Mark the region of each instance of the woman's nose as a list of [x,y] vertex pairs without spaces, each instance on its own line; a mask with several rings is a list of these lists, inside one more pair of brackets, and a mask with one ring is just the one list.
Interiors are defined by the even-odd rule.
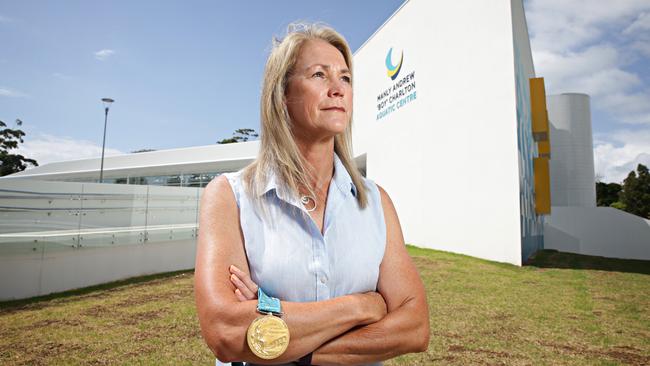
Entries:
[[335,79],[330,82],[328,93],[328,96],[333,97],[343,97],[345,94],[345,89],[344,82],[339,79]]

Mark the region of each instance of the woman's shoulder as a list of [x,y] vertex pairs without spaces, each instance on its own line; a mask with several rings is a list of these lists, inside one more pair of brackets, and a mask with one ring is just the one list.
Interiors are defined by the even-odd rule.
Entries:
[[222,173],[211,180],[205,188],[204,195],[217,198],[218,197],[224,198],[225,197],[234,197],[239,206],[242,182],[242,170],[239,171]]
[[233,190],[240,185],[241,185],[242,179],[242,174],[243,170],[238,170],[240,171],[222,173],[219,177],[223,177],[222,179],[225,179],[230,184],[233,189]]
[[362,176],[361,177],[362,181],[364,185],[366,192],[370,195],[374,196],[378,196],[379,194],[379,185],[373,180],[369,178]]
[[384,188],[376,182],[370,178],[362,177],[363,182],[366,188],[366,191],[369,197],[369,199],[377,203],[382,206],[387,202],[391,201],[390,197]]

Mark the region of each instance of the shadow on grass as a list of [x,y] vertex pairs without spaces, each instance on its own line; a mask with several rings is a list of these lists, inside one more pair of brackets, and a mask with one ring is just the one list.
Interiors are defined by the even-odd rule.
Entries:
[[126,279],[98,285],[92,286],[56,293],[40,296],[24,299],[4,301],[0,303],[0,312],[10,311],[21,308],[25,306],[32,305],[56,299],[63,299],[80,295],[88,294],[99,291],[115,289],[123,286],[147,282],[153,280],[171,277],[185,273],[193,273],[194,269],[185,270],[135,277]]
[[544,268],[577,269],[584,269],[619,272],[646,274],[650,274],[650,261],[642,260],[620,259],[569,253],[546,249],[539,251],[530,259],[526,263],[526,265]]

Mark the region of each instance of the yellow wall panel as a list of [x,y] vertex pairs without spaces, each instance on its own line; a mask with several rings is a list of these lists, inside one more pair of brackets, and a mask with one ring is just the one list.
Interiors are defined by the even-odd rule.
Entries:
[[544,82],[544,78],[530,78],[531,115],[533,136],[536,141],[545,141],[549,139],[549,129],[548,116],[546,106],[546,96]]
[[534,169],[535,191],[535,210],[538,215],[550,214],[551,212],[550,176],[549,167],[549,159],[544,157],[537,158],[534,158]]
[[550,159],[551,157],[550,140],[545,140],[547,141],[540,141],[537,143],[538,147],[538,151],[539,157],[545,157]]

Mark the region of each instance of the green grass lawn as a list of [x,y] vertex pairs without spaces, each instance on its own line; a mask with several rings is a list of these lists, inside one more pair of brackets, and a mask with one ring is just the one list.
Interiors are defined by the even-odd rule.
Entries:
[[[523,268],[449,253],[410,247],[410,251],[426,286],[431,318],[431,342],[427,353],[408,355],[386,362],[387,365],[469,364],[544,365],[650,365],[650,262],[607,259],[544,251]],[[58,365],[64,364],[213,364],[213,357],[202,341],[195,312],[191,271],[142,278],[30,300],[0,303],[0,364]]]

